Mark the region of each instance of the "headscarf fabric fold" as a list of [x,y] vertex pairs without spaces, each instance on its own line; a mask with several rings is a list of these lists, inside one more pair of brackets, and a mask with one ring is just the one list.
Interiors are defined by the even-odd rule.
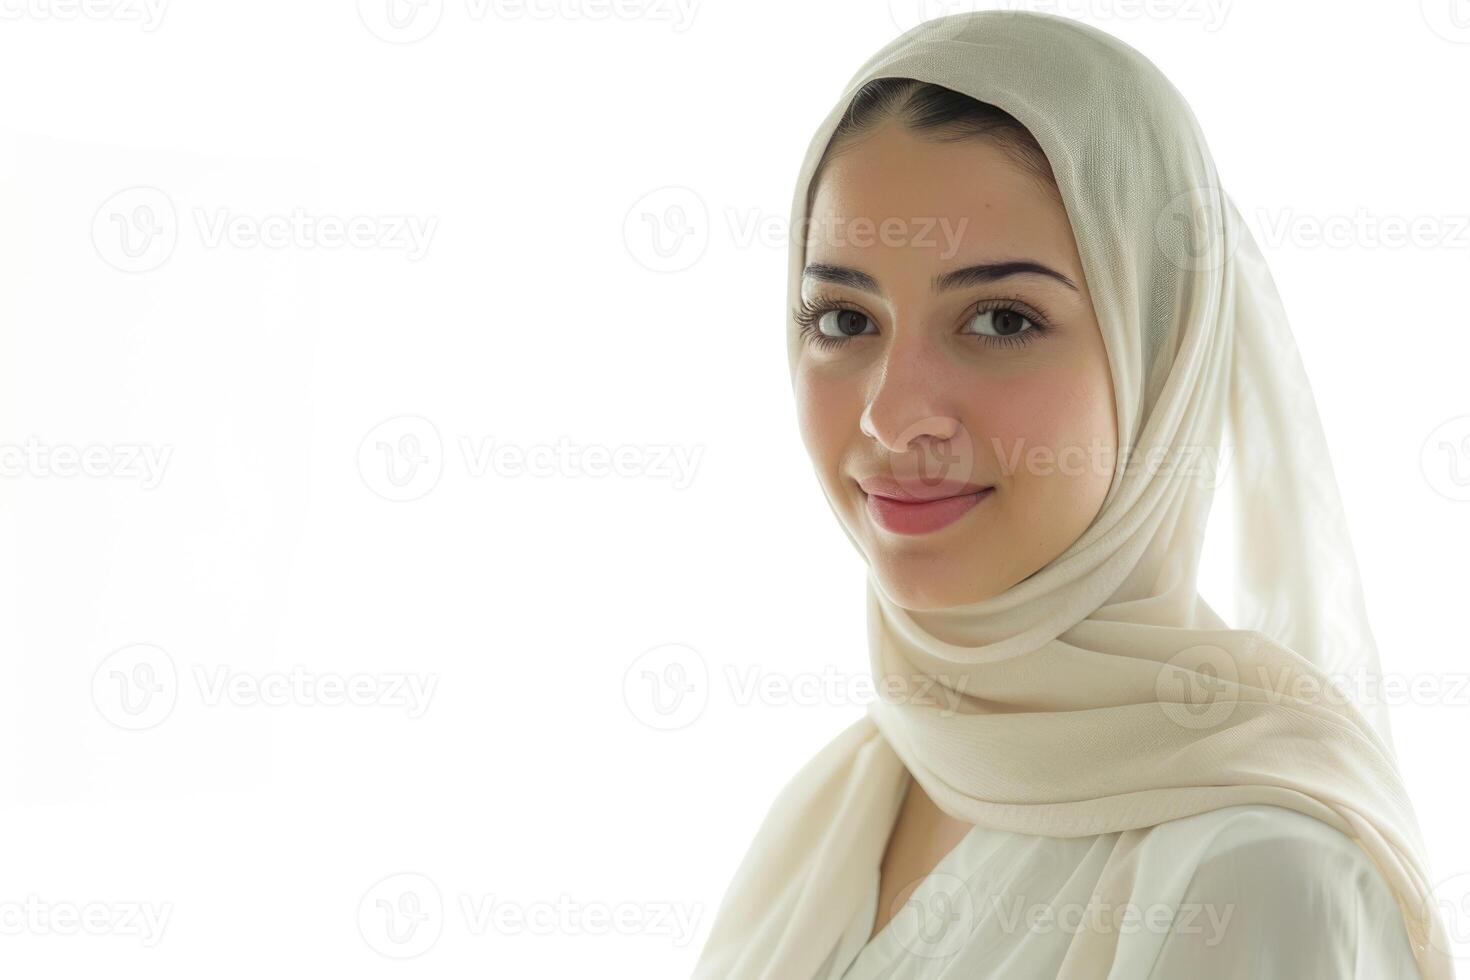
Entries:
[[[1261,252],[1221,183],[1194,114],[1171,83],[1137,51],[1101,31],[1060,16],[986,10],[938,18],[900,35],[863,63],[812,138],[797,180],[790,222],[788,310],[800,302],[809,184],[831,136],[855,92],[874,78],[904,77],[937,84],[1002,108],[1028,127],[1048,158],[1070,221],[1106,347],[1116,401],[1120,452],[1103,505],[1087,530],[1047,566],[998,595],[964,606],[913,612],[893,602],[871,571],[867,581],[869,660],[874,679],[943,684],[947,698],[880,697],[788,781],[770,809],[723,899],[695,972],[695,980],[799,980],[813,975],[846,928],[883,853],[909,773],[945,814],[1001,831],[1068,837],[1127,831],[1242,803],[1274,804],[1308,814],[1340,830],[1365,849],[1396,895],[1423,979],[1453,978],[1452,953],[1434,904],[1420,830],[1397,769],[1385,707],[1361,691],[1376,688],[1379,664],[1328,448],[1289,323]],[[1199,595],[1197,574],[1217,485],[1231,493],[1232,624]],[[787,315],[787,351],[794,378],[800,347],[797,324]]]

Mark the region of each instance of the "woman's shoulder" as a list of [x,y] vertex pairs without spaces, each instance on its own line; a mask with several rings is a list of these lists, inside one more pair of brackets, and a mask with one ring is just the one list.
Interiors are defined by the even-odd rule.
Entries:
[[1346,869],[1375,870],[1367,853],[1347,834],[1314,816],[1274,804],[1239,804],[1169,821],[1152,828],[1143,844],[1146,853],[1155,852],[1176,861],[1183,852],[1192,855],[1199,863],[1230,864],[1234,869],[1251,868],[1272,879],[1330,866],[1336,876]]
[[1165,977],[1202,964],[1248,964],[1254,977],[1396,978],[1417,976],[1403,916],[1390,886],[1368,854],[1349,835],[1314,817],[1279,805],[1234,805],[1151,827],[1140,846],[1136,898],[1170,909],[1172,922],[1150,954],[1154,968],[1139,975]]
[[[1216,895],[1247,895],[1258,904],[1266,892],[1274,893],[1280,902],[1299,900],[1324,906],[1331,901],[1395,905],[1395,900],[1386,880],[1365,850],[1350,836],[1333,826],[1306,813],[1271,804],[1240,804],[1166,822],[1151,829],[1141,844],[1140,860],[1162,868],[1162,875],[1197,892],[1208,891]],[[1327,888],[1334,889],[1332,897],[1322,897]]]

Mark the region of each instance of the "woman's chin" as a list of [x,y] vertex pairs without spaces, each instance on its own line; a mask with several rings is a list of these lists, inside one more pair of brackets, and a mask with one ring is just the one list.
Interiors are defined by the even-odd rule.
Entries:
[[918,553],[907,549],[902,551],[869,552],[869,562],[884,593],[896,604],[911,611],[927,611],[973,604],[997,594],[1009,586],[997,583],[995,569],[977,569],[973,564],[932,552]]

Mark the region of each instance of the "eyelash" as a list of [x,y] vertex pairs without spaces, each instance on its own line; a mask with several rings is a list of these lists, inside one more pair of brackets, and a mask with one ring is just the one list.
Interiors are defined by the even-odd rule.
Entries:
[[[1052,328],[1047,317],[1039,311],[1017,300],[1002,298],[979,301],[967,310],[966,321],[981,314],[1001,310],[1008,310],[1023,316],[1031,325],[1031,329],[1005,337],[996,337],[980,334],[966,334],[991,346],[998,347],[1013,347],[1028,344],[1048,333]],[[847,344],[854,337],[835,337],[821,333],[817,328],[817,324],[823,314],[836,310],[843,310],[861,314],[876,324],[876,320],[854,304],[819,295],[814,301],[803,297],[800,304],[793,312],[793,318],[800,326],[800,334],[806,342],[824,349],[832,349]]]

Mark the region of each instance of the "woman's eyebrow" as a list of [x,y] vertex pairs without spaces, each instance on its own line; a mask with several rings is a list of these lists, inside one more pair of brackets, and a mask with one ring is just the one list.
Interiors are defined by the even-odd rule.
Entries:
[[[1052,268],[1031,260],[1011,260],[1001,262],[977,264],[954,270],[935,277],[930,288],[936,293],[979,284],[984,284],[1017,275],[1038,275],[1052,278],[1075,290],[1079,289],[1070,278]],[[853,288],[887,298],[886,294],[872,276],[859,270],[843,266],[812,262],[804,268],[803,277]]]

